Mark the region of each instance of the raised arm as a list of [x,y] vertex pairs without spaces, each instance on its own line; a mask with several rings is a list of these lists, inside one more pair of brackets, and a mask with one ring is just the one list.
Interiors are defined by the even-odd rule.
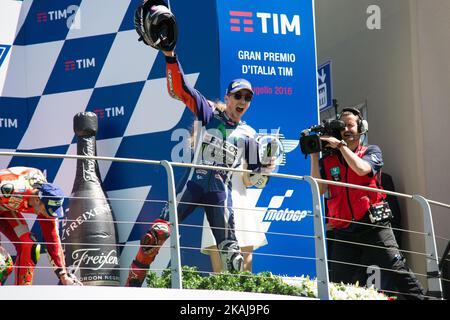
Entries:
[[166,69],[167,87],[170,97],[180,100],[196,115],[198,119],[204,123],[208,122],[212,115],[212,107],[206,98],[197,90],[190,85],[186,80],[181,66],[174,51],[167,52],[163,51],[166,61]]

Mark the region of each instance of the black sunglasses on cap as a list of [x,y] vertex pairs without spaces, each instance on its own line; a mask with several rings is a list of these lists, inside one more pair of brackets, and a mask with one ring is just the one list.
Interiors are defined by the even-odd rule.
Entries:
[[252,100],[253,96],[254,95],[249,94],[243,95],[242,93],[238,92],[233,94],[234,99],[239,100],[241,100],[242,97],[244,97],[244,99],[246,102],[250,102]]

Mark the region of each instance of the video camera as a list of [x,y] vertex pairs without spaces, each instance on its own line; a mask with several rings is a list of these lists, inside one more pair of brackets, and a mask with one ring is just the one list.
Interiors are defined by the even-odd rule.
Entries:
[[[335,150],[322,144],[319,136],[332,136],[339,140],[343,139],[342,138],[340,132],[342,130],[346,127],[345,123],[341,120],[323,120],[322,124],[316,125],[304,130],[301,132],[300,143],[302,153],[306,155],[322,151],[324,154],[324,156],[333,153]],[[310,135],[311,132],[317,133],[313,135]]]

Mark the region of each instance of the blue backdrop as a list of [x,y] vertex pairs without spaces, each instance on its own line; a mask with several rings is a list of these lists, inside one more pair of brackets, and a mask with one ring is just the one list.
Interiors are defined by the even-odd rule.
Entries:
[[[164,59],[162,54],[138,41],[133,25],[133,12],[141,0],[115,0],[113,6],[110,0],[38,0],[22,2],[11,43],[0,43],[4,53],[0,66],[0,150],[76,154],[76,142],[72,128],[74,115],[81,111],[94,111],[99,117],[99,131],[97,137],[98,155],[158,160],[171,158],[172,148],[181,142],[173,135],[174,129],[191,127],[193,116],[182,104],[170,98],[166,92]],[[259,132],[278,131],[287,138],[288,149],[294,149],[300,130],[318,121],[313,0],[238,1],[171,0],[170,4],[180,28],[177,52],[188,80],[209,99],[222,99],[229,79],[240,77],[248,78],[255,88],[255,98],[245,120]],[[314,261],[273,255],[314,257],[313,241],[307,238],[281,236],[273,233],[312,235],[312,218],[304,215],[311,213],[311,195],[306,183],[273,178],[268,187],[258,194],[257,207],[263,211],[268,244],[257,251],[254,260],[254,271],[270,270],[275,273],[292,275],[315,274]],[[147,223],[157,217],[167,198],[166,174],[162,168],[135,164],[101,162],[100,171],[117,220],[121,253],[121,268],[127,268],[136,251],[139,239],[148,227]],[[75,172],[75,160],[0,157],[1,166],[33,166],[46,171],[49,180],[60,185],[69,197]],[[309,163],[296,148],[286,155],[286,164],[279,167],[279,172],[303,175],[309,173]],[[199,266],[199,270],[211,270],[209,258],[195,250],[183,249],[182,264]],[[200,247],[201,228],[183,227],[181,241],[184,247]],[[35,283],[57,281],[48,269],[41,269]],[[164,268],[169,261],[168,250],[162,250],[153,268]],[[183,223],[203,225],[202,210],[198,210]],[[30,217],[31,230],[40,236],[39,228]],[[183,170],[175,169],[176,179],[180,179]],[[279,220],[283,215],[292,217],[290,221]],[[126,270],[121,274],[124,282]]]
[[[316,122],[318,117],[317,106],[316,61],[313,8],[313,1],[268,1],[248,0],[246,1],[217,1],[218,5],[221,92],[224,92],[229,79],[241,77],[249,79],[255,88],[256,95],[245,117],[246,121],[258,131],[270,133],[279,132],[289,139],[297,139],[301,130]],[[301,212],[311,214],[311,196],[307,183],[290,180],[272,179],[269,185],[262,193],[257,204],[258,208],[268,208],[264,220],[269,223],[267,236],[268,244],[257,251],[254,260],[254,271],[270,270],[279,274],[297,275],[302,273],[315,274],[314,261],[294,258],[290,256],[314,257],[314,242],[308,238],[284,236],[272,233],[283,233],[299,235],[313,235],[312,219],[308,216],[296,221],[270,220],[269,210]],[[279,168],[279,172],[303,175],[309,174],[309,161],[305,161],[298,148],[286,155],[286,165]],[[274,204],[279,208],[270,208],[272,197],[287,195],[282,203]],[[285,255],[290,257],[279,257],[270,255]]]

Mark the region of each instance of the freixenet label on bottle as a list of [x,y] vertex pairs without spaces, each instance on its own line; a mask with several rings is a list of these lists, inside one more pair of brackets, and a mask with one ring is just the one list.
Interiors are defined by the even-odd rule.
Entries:
[[[95,207],[83,212],[77,216],[70,214],[71,218],[74,218],[69,222],[65,218],[62,223],[62,229],[61,240],[67,240],[76,230],[80,226],[87,221],[94,220],[99,216],[106,215],[112,210],[110,205],[106,201],[99,206]],[[70,208],[68,214],[68,216],[70,212]]]
[[[98,247],[92,248],[84,248],[73,251],[72,256],[73,263],[70,267],[73,272],[78,273],[79,269],[80,281],[87,285],[117,285],[117,282],[120,282],[120,278],[119,274],[111,273],[110,271],[119,268],[119,260],[117,256],[117,251],[114,249],[107,251]],[[82,269],[85,272],[81,272]]]
[[[120,284],[119,260],[117,242],[117,234],[114,215],[103,187],[96,159],[77,159],[76,173],[66,218],[63,224],[61,240],[65,245],[65,257],[69,270],[75,273],[82,283],[88,285],[97,285],[116,286]],[[98,127],[97,119],[95,113],[89,112],[81,112],[74,116],[74,130],[77,137],[77,155],[96,156],[96,142],[95,137]]]
[[[99,179],[97,175],[97,164],[95,160],[91,159],[82,159],[81,162],[83,175],[83,179],[88,182],[100,183]],[[95,156],[96,152],[95,145],[95,137],[91,137],[87,138],[80,138],[83,143],[81,154],[87,156]]]

